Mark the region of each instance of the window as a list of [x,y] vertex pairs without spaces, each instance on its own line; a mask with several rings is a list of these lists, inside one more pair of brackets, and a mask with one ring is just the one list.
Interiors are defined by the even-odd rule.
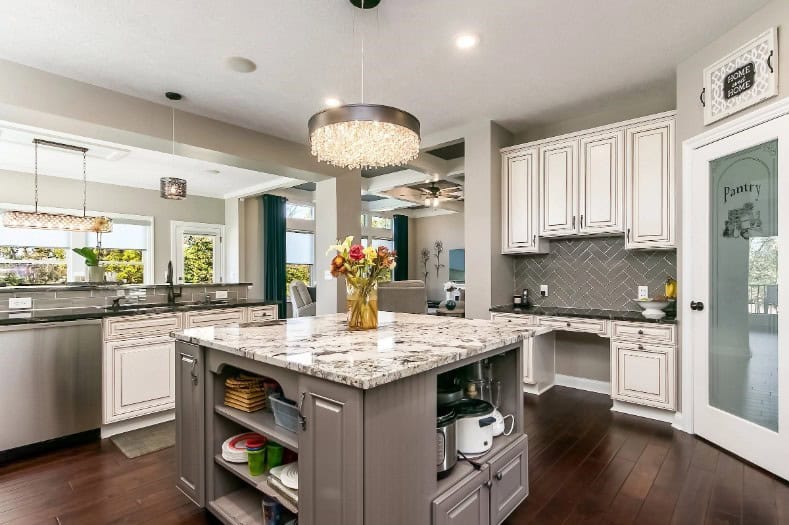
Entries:
[[[372,238],[372,247],[377,249],[378,247],[383,246],[392,252],[394,249],[394,242],[390,239]],[[391,270],[387,270],[384,277],[388,280],[393,280],[393,273]]]
[[70,248],[68,232],[10,228],[0,227],[0,282],[10,285],[53,284],[66,282],[68,276],[67,259]]
[[315,259],[314,254],[314,234],[309,232],[286,231],[286,292],[289,296],[291,282],[295,280],[299,280],[307,284],[308,286],[313,284],[313,272]]
[[223,268],[222,263],[224,255],[223,246],[224,226],[214,224],[188,223],[172,221],[171,228],[173,243],[172,247],[175,276],[175,282],[184,284],[211,283],[223,282]]
[[[83,280],[86,273],[85,259],[71,252],[74,247],[96,247],[97,237],[95,233],[72,232],[29,229],[5,228],[0,226],[0,282],[10,285],[57,284]],[[134,284],[148,283],[153,281],[151,243],[152,245],[151,219],[133,219],[110,215],[113,219],[113,231],[102,235],[101,265],[105,267],[108,273],[107,278]],[[58,213],[71,213],[70,210],[48,209],[43,211]]]
[[288,202],[286,204],[286,218],[291,219],[310,220],[314,220],[314,207],[306,204],[296,204]]
[[392,230],[393,226],[392,219],[387,217],[372,215],[370,218],[370,226],[371,228]]

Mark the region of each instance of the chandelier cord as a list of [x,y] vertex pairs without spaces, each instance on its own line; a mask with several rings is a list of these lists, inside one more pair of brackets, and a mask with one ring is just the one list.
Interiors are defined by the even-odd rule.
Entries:
[[175,153],[175,120],[174,107],[172,107],[171,110],[171,118],[172,134],[171,149],[171,153],[174,157]]
[[34,147],[34,204],[35,202],[34,209],[35,213],[38,213],[38,144],[39,143],[35,142]]
[[[364,29],[362,26],[360,30],[361,34],[361,103],[364,104],[365,75],[365,40]],[[361,0],[362,7],[361,12],[364,13],[364,0]]]
[[82,153],[83,157],[83,217],[86,217],[86,205],[87,191],[86,168],[86,156],[87,152],[85,149]]

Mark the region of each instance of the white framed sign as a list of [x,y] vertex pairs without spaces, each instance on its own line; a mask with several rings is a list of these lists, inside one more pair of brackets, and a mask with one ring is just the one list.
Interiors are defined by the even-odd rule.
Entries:
[[777,29],[774,26],[720,60],[704,69],[703,75],[704,89],[702,93],[702,102],[704,106],[704,124],[708,125],[714,122],[778,94],[778,60]]

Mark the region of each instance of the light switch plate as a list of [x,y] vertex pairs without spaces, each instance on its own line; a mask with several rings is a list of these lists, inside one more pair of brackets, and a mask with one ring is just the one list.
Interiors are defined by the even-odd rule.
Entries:
[[333,277],[330,270],[325,270],[324,273],[324,280],[329,281],[330,281],[334,278]]
[[228,297],[228,292],[223,290],[224,291],[216,291],[215,293],[216,299],[227,299]]
[[32,298],[28,297],[26,298],[9,298],[8,302],[9,304],[9,309],[32,309]]
[[646,299],[649,297],[649,290],[648,286],[639,286],[638,289],[638,298],[639,300]]
[[540,295],[543,297],[547,297],[548,295],[548,285],[540,285]]

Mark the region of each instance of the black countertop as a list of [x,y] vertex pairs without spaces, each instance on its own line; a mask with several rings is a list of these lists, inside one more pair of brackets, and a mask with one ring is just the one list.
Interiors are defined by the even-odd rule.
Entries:
[[276,301],[252,299],[239,299],[227,301],[217,301],[210,303],[195,302],[177,303],[173,305],[163,304],[124,304],[118,309],[103,306],[9,311],[0,312],[0,326],[86,320],[103,319],[108,317],[166,313],[241,307],[277,305]]
[[528,315],[589,318],[651,323],[662,324],[676,324],[676,318],[668,315],[659,320],[645,318],[640,311],[622,311],[595,309],[556,307],[544,307],[533,305],[525,307],[519,305],[507,304],[490,307],[490,311],[494,313],[504,313]]
[[[0,292],[15,293],[38,292],[74,291],[97,290],[111,290],[122,289],[126,290],[135,289],[151,289],[159,287],[166,287],[171,286],[167,283],[149,284],[134,284],[112,283],[106,282],[104,283],[68,283],[53,285],[30,285],[8,286],[0,285]],[[218,288],[238,286],[252,286],[253,283],[245,282],[231,283],[190,283],[174,284],[176,288]]]

